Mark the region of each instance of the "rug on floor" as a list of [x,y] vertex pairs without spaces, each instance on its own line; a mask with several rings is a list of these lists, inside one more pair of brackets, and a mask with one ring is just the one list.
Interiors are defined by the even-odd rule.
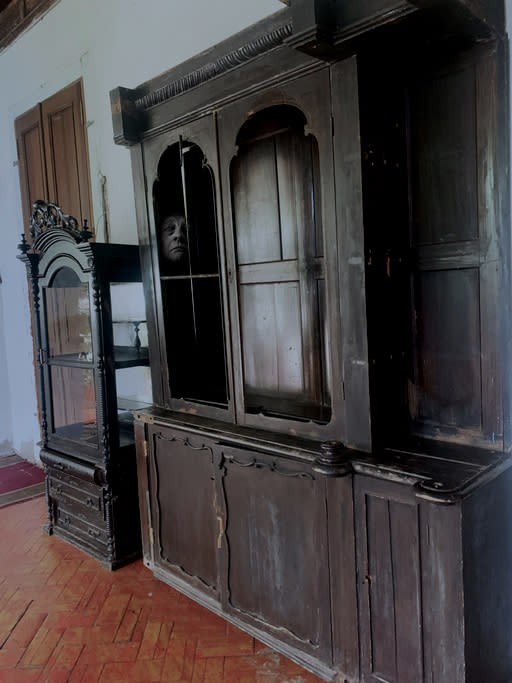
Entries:
[[45,477],[43,469],[31,463],[25,461],[15,454],[0,455],[0,508],[30,499],[39,496],[44,495],[45,489],[44,481]]

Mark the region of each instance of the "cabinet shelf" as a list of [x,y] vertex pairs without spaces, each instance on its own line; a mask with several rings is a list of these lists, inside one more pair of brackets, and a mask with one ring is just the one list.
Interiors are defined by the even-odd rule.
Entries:
[[[143,347],[138,350],[132,346],[114,346],[114,368],[119,369],[140,366],[147,366],[149,363],[148,347]],[[50,357],[48,361],[49,365],[73,367],[90,368],[94,367],[92,360],[84,360],[79,358],[79,354],[62,354],[62,355]]]
[[76,353],[69,354],[65,354],[57,355],[49,357],[48,364],[51,365],[73,367],[90,368],[94,366],[92,359],[86,359],[80,358],[80,354]]
[[117,396],[117,402],[118,410],[124,411],[143,410],[151,407],[150,403],[140,400],[134,397]]
[[197,279],[218,278],[220,274],[216,273],[209,273],[191,274],[187,274],[175,275],[163,275],[159,278],[163,281],[176,280],[193,280]]
[[114,346],[114,365],[116,369],[120,369],[141,366],[147,366],[149,363],[148,347],[143,347],[138,350],[132,346]]

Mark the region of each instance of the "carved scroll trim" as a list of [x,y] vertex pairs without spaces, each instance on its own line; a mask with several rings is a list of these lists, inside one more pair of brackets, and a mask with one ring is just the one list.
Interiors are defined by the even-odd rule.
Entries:
[[282,44],[286,38],[292,34],[292,24],[287,24],[261,36],[241,47],[160,88],[135,100],[135,108],[143,110],[162,103],[171,98],[206,82],[265,53],[273,48]]
[[247,461],[242,461],[238,460],[233,456],[225,456],[226,461],[240,467],[254,467],[257,469],[267,469],[282,476],[289,477],[303,478],[306,479],[315,480],[315,477],[311,473],[297,470],[293,471],[289,471],[281,468],[273,461],[270,463],[264,461],[258,460],[254,457]]

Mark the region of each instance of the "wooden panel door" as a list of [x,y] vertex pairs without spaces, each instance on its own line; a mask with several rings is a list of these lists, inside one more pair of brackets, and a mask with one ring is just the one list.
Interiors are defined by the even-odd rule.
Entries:
[[324,68],[318,72],[255,95],[244,98],[225,107],[218,113],[219,153],[222,180],[228,278],[230,286],[230,310],[232,323],[236,414],[238,423],[310,435],[343,438],[343,406],[342,382],[334,379],[342,376],[341,328],[338,292],[337,254],[326,246],[336,243],[336,224],[329,70]]
[[275,458],[257,451],[241,448],[222,447],[223,463],[223,487],[226,523],[222,548],[230,555],[224,564],[227,575],[227,609],[236,616],[255,625],[266,623],[268,631],[294,647],[321,659],[329,658],[331,650],[329,577],[326,493],[323,478],[315,474],[307,465]]
[[188,580],[195,588],[212,596],[216,596],[218,590],[217,575],[217,550],[216,546],[218,521],[215,512],[216,497],[214,480],[215,470],[211,444],[201,438],[165,429],[153,428],[151,432],[149,483],[152,509],[151,513],[154,524],[154,557],[155,567]]
[[86,219],[92,224],[93,220],[89,181],[89,171],[81,81],[77,81],[43,102],[41,106],[41,111],[44,136],[45,154],[48,182],[48,198],[81,222]]
[[360,588],[361,680],[391,683],[419,682],[424,680],[423,663],[422,607],[421,584],[421,548],[419,507],[408,489],[361,477],[356,479],[355,503],[358,522],[357,537],[357,557]]
[[39,104],[16,119],[15,124],[15,129],[19,169],[24,229],[27,239],[29,236],[29,225],[33,202],[38,199],[44,199],[48,197],[48,191],[41,114],[41,105]]
[[[87,217],[90,230],[94,233],[90,183],[90,178],[81,81],[77,81],[15,119],[15,125],[22,205],[23,227],[26,238],[30,240],[30,221],[34,200],[45,200],[58,204],[64,212],[73,216],[81,223]],[[32,329],[35,329],[32,304],[30,304]],[[39,378],[36,371],[36,385],[39,398]]]
[[499,256],[495,165],[496,133],[496,69],[495,54],[477,53],[468,59],[456,62],[441,70],[427,72],[409,88],[411,120],[411,163],[412,197],[411,256],[413,362],[411,384],[409,388],[409,406],[413,430],[416,434],[449,437],[496,446],[503,437],[501,407],[501,380],[498,366],[499,333],[496,308],[499,281],[498,264]]

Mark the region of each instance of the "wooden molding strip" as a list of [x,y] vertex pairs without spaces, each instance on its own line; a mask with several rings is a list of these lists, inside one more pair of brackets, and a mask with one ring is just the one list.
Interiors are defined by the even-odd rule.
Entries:
[[9,46],[35,19],[43,14],[55,4],[59,0],[11,0],[0,13],[0,52]]
[[257,38],[241,47],[158,89],[136,100],[135,107],[143,110],[162,103],[175,96],[187,91],[255,58],[280,45],[292,34],[292,24],[286,24]]

